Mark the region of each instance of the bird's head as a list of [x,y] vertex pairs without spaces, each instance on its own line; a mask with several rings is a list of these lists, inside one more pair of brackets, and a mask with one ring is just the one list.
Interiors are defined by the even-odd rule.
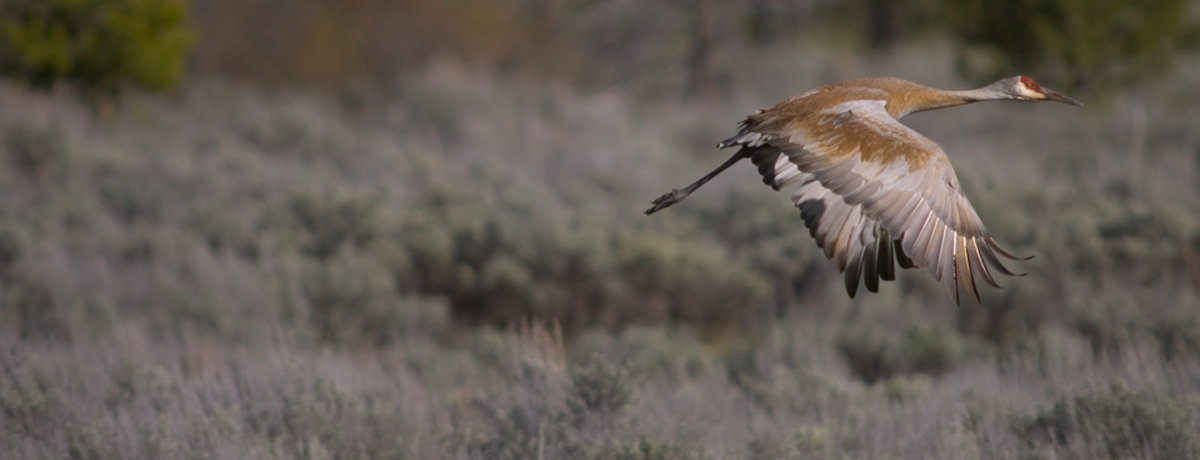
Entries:
[[1007,95],[1009,98],[1017,100],[1040,101],[1054,101],[1082,107],[1083,104],[1075,100],[1050,89],[1042,86],[1033,79],[1026,76],[1015,76],[1000,80],[993,84],[994,89]]

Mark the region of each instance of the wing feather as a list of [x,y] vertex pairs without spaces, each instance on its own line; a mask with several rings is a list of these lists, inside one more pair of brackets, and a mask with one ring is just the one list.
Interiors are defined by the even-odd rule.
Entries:
[[933,229],[932,235],[923,253],[924,259],[928,261],[926,265],[931,274],[933,274],[936,280],[943,280],[945,260],[941,256],[942,250],[944,246],[944,242],[948,234],[953,232],[941,221],[935,218],[932,223]]
[[951,298],[959,303],[959,285],[978,301],[977,277],[992,286],[998,286],[990,270],[1017,277],[997,257],[1020,260],[995,243],[959,186],[953,167],[939,145],[895,120],[886,110],[886,95],[868,92],[861,93],[878,99],[854,99],[824,108],[807,105],[805,97],[831,97],[828,91],[803,95],[747,118],[740,133],[721,146],[741,145],[761,150],[752,156],[766,183],[776,188],[797,182],[802,182],[792,197],[813,237],[839,270],[844,271],[847,290],[853,296],[862,276],[869,291],[877,291],[879,279],[893,280],[895,263],[904,268],[925,267],[934,278],[942,282]]
[[971,264],[973,273],[981,275],[985,282],[996,288],[1001,288],[995,280],[984,262],[976,239],[969,239],[967,244],[968,252],[968,259]]
[[880,270],[883,266],[880,256],[879,250],[881,246],[880,241],[882,241],[875,232],[876,228],[872,230],[872,235],[863,234],[863,243],[864,247],[862,256],[863,266],[863,279],[865,286],[869,292],[878,292],[878,287],[880,276]]
[[970,261],[970,254],[968,250],[968,238],[960,236],[956,240],[956,255],[955,262],[956,270],[963,274],[960,278],[963,287],[977,302],[981,301],[975,281],[974,270]]
[[881,234],[878,241],[878,269],[880,279],[888,281],[895,281],[895,270],[893,252],[894,243],[890,236],[886,230],[881,230]]
[[956,248],[955,244],[958,237],[957,233],[948,225],[942,224],[945,228],[939,250],[934,258],[938,263],[944,275],[956,276],[957,274],[955,263],[955,252]]
[[846,289],[851,299],[855,298],[862,270],[861,262],[862,254],[860,253],[855,253],[851,258],[844,272],[844,280]]

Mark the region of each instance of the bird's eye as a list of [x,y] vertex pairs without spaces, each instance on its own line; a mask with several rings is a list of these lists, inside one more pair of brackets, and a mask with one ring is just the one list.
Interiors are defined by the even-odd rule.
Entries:
[[1032,79],[1028,77],[1022,76],[1019,81],[1024,89],[1040,92],[1040,85]]

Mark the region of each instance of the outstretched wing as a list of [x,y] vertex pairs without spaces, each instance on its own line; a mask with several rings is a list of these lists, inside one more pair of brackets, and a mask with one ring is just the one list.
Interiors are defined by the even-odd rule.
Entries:
[[890,279],[893,254],[902,265],[924,267],[944,285],[949,295],[959,304],[959,283],[978,301],[977,277],[998,288],[989,270],[994,269],[1008,275],[1015,275],[1001,264],[997,255],[1015,259],[995,242],[964,195],[948,158],[937,144],[894,119],[886,111],[886,100],[854,100],[803,116],[770,109],[747,118],[738,134],[720,146],[740,145],[753,151],[752,159],[764,175],[764,181],[777,188],[797,182],[802,183],[792,197],[812,235],[845,276],[848,293],[854,295],[860,275],[865,274],[867,289],[874,291],[879,279]]

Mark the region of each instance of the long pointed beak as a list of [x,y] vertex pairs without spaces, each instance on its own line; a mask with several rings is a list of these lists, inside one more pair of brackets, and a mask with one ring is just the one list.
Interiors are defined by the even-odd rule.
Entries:
[[1055,101],[1080,107],[1084,105],[1078,101],[1042,86],[1041,91],[1045,98],[1044,100]]

